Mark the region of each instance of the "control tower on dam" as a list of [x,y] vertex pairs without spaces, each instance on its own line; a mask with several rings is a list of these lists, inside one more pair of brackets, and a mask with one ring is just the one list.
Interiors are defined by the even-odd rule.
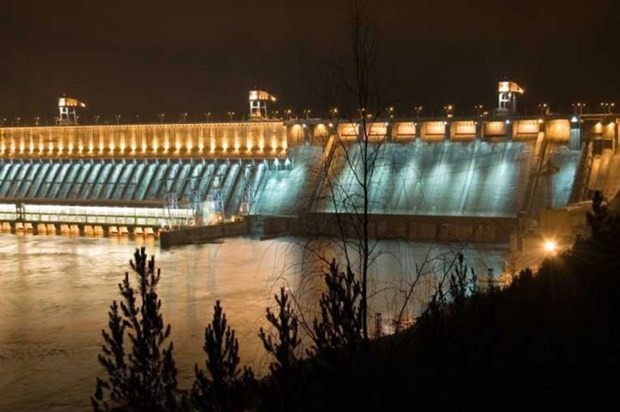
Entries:
[[112,125],[80,125],[70,119],[51,127],[0,127],[0,222],[32,218],[31,207],[107,207],[108,213],[127,208],[152,210],[161,226],[181,215],[183,224],[210,224],[242,215],[301,216],[316,220],[316,214],[328,216],[356,206],[360,188],[355,179],[363,162],[359,143],[366,138],[374,157],[369,187],[370,213],[410,233],[416,230],[410,222],[434,218],[450,221],[473,219],[517,219],[518,215],[538,220],[543,209],[561,207],[590,198],[593,190],[601,190],[611,198],[620,188],[620,160],[617,153],[620,117],[612,113],[563,115],[519,116],[509,111],[468,117],[429,117],[352,119],[318,118],[287,120],[269,118],[263,105],[254,102],[248,121],[239,122]]

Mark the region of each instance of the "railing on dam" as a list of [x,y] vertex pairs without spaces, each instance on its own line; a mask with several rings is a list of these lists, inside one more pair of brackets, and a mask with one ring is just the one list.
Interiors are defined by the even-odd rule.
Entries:
[[24,222],[32,224],[52,224],[85,225],[124,226],[129,227],[152,228],[156,229],[167,226],[175,226],[186,224],[194,219],[194,211],[190,209],[178,209],[170,210],[151,208],[112,207],[81,206],[38,205],[32,204],[0,204],[0,222]]

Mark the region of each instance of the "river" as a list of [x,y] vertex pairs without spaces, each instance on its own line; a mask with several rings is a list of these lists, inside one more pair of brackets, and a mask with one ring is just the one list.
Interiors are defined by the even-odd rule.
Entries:
[[[257,335],[260,326],[265,326],[264,315],[266,306],[274,306],[273,296],[283,284],[294,293],[316,299],[322,278],[308,274],[317,267],[302,239],[282,238],[265,241],[244,237],[226,239],[219,243],[185,246],[161,250],[157,240],[122,237],[99,238],[0,234],[0,411],[74,411],[91,409],[89,398],[94,392],[96,376],[105,376],[97,360],[102,343],[101,330],[107,327],[107,312],[112,301],[119,298],[118,288],[136,248],[145,246],[148,254],[153,255],[162,275],[158,291],[165,323],[171,323],[180,388],[189,388],[193,379],[193,369],[195,362],[204,369],[205,358],[202,349],[205,328],[212,318],[214,302],[219,299],[240,343],[241,361],[260,373],[269,362]],[[416,267],[425,261],[430,263],[423,271],[442,271],[459,246],[383,241],[377,246],[381,254],[372,269],[370,290],[372,297],[370,313],[380,312],[386,320],[400,307],[400,300],[415,277]],[[499,274],[509,245],[467,245],[465,256],[478,273],[486,274],[489,267]],[[432,282],[420,282],[413,302],[407,310],[415,315],[430,292]]]

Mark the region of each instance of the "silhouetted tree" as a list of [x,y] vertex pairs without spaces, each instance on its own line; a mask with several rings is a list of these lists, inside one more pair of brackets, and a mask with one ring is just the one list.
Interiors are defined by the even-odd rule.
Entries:
[[203,348],[206,355],[206,373],[195,364],[195,379],[190,402],[200,410],[222,412],[243,410],[250,390],[255,383],[254,375],[251,369],[247,367],[240,369],[239,346],[235,333],[228,324],[219,300],[217,300],[214,309],[213,321],[205,328],[205,340]]
[[280,288],[280,295],[274,296],[278,306],[278,314],[273,313],[268,307],[266,310],[266,318],[271,325],[276,329],[277,333],[275,337],[269,334],[261,327],[259,330],[259,336],[266,351],[274,356],[275,362],[270,363],[270,371],[273,373],[290,371],[297,359],[296,350],[302,342],[298,335],[298,321],[290,302],[289,297],[284,288]]
[[350,267],[341,272],[337,264],[333,259],[324,278],[327,288],[319,300],[320,316],[313,320],[312,335],[313,345],[307,352],[311,356],[309,376],[312,383],[312,393],[318,393],[321,400],[313,402],[312,410],[374,410],[376,399],[374,395],[376,374],[373,355],[368,341],[364,338],[363,329],[362,287],[360,281]]
[[451,303],[457,308],[462,308],[464,305],[467,298],[476,294],[478,290],[477,278],[473,269],[464,263],[464,257],[462,253],[458,253],[456,263],[453,271],[450,276],[449,283],[449,291],[452,302]]
[[[131,267],[137,275],[139,286],[137,290],[132,287],[128,272],[119,287],[120,293],[123,299],[120,303],[120,311],[116,300],[110,305],[108,332],[101,330],[104,341],[99,361],[108,374],[107,378],[97,378],[95,395],[91,399],[94,410],[169,411],[177,409],[177,372],[173,355],[173,342],[166,344],[171,332],[170,325],[165,326],[161,312],[161,301],[158,297],[156,289],[160,279],[160,269],[155,270],[155,257],[148,258],[144,247],[134,252],[134,260],[130,262]],[[125,336],[127,336],[130,347],[126,348]]]
[[[359,128],[358,138],[352,142],[339,134],[337,128],[335,135],[336,148],[344,157],[346,166],[352,172],[356,185],[353,189],[339,186],[337,182],[330,180],[329,186],[336,216],[341,226],[341,235],[348,267],[354,263],[349,258],[348,247],[353,246],[359,260],[360,292],[361,331],[364,339],[368,341],[368,272],[374,258],[375,242],[371,240],[370,228],[371,186],[378,157],[383,153],[382,148],[387,136],[380,138],[370,135],[378,116],[382,116],[382,109],[376,82],[377,46],[374,26],[371,22],[369,12],[365,6],[357,1],[352,1],[348,11],[349,21],[348,32],[351,49],[350,61],[336,67],[336,73],[344,87],[347,105],[352,105],[349,116],[356,122]],[[343,229],[352,221],[354,234],[353,245],[349,245],[348,229]],[[343,224],[341,212],[348,216]]]
[[592,237],[596,240],[600,240],[603,236],[603,225],[608,216],[606,204],[604,204],[604,199],[601,191],[596,190],[594,193],[592,199],[592,206],[590,211],[586,215],[587,221],[591,229]]
[[321,313],[320,319],[314,319],[313,323],[314,337],[313,335],[314,344],[313,353],[319,356],[331,353],[335,350],[346,349],[347,351],[358,352],[361,348],[363,341],[363,310],[361,306],[362,288],[361,284],[349,266],[346,272],[340,272],[335,260],[330,263],[329,271],[325,276],[325,282],[327,286],[327,292],[322,295],[319,302]]
[[[334,236],[332,254],[319,257],[327,267],[332,259],[334,249],[339,250],[338,260],[350,267],[358,278],[361,289],[359,303],[362,316],[362,336],[367,345],[369,341],[369,310],[373,304],[373,287],[372,267],[377,258],[385,252],[380,249],[380,240],[395,233],[388,234],[382,225],[373,223],[373,213],[381,212],[393,202],[394,179],[384,179],[384,174],[392,173],[397,177],[403,166],[403,147],[401,143],[392,142],[395,93],[381,73],[382,60],[380,54],[378,25],[372,14],[370,3],[363,0],[352,0],[347,2],[347,21],[344,26],[349,51],[329,64],[324,99],[330,114],[330,126],[325,144],[322,178],[317,191],[316,205],[319,212],[329,212],[328,221],[334,228],[330,227],[328,235]],[[415,279],[402,298],[395,296],[395,306],[401,306],[396,322],[399,326],[412,304],[413,289],[419,283]],[[403,282],[392,290],[402,289]],[[420,273],[410,274],[417,279]]]
[[297,352],[301,344],[301,340],[298,335],[298,321],[285,288],[280,288],[280,294],[274,296],[278,307],[278,313],[274,313],[267,307],[266,312],[266,317],[268,321],[276,331],[275,335],[270,334],[261,327],[259,331],[259,336],[266,351],[276,359],[269,365],[271,375],[267,380],[268,400],[267,404],[269,410],[289,411],[294,409],[291,404],[295,397],[300,386],[298,380],[300,376],[294,372],[299,372]]

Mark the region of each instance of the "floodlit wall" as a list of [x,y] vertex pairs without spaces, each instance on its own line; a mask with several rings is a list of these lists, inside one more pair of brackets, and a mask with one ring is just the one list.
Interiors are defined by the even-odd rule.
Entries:
[[416,136],[416,122],[399,122],[394,125],[392,135],[395,139],[400,140],[414,139]]
[[[382,121],[370,121],[363,125],[360,123],[342,123],[338,125],[337,132],[340,139],[347,141],[353,141],[364,136],[365,133],[370,141],[378,141],[386,139],[392,133],[389,127],[389,123]],[[363,130],[364,126],[366,130]]]
[[526,120],[518,120],[514,122],[513,130],[515,139],[526,138],[536,138],[540,130],[540,121],[537,119],[530,119]]
[[422,124],[422,134],[421,138],[428,141],[431,140],[441,140],[445,139],[446,135],[446,125],[444,121],[429,121]]
[[[389,213],[423,215],[483,216],[514,216],[519,212],[526,190],[533,153],[533,143],[504,142],[494,143],[477,140],[460,142],[455,141],[428,142],[417,140],[406,144],[392,143],[383,145],[378,154],[370,187],[372,213]],[[334,205],[347,208],[347,204],[358,198],[360,187],[356,184],[355,173],[348,164],[360,165],[359,149],[351,147],[347,153],[355,158],[348,163],[343,152],[335,156],[333,178],[336,199],[327,200],[318,207],[317,212],[333,212]],[[330,199],[332,191],[326,187],[320,198]],[[352,211],[356,205],[348,205]]]
[[357,140],[359,135],[359,128],[358,124],[354,123],[340,123],[337,128],[337,132],[339,137],[344,140]]
[[471,139],[476,137],[477,131],[477,122],[472,120],[468,121],[456,121],[452,122],[451,127],[451,138],[456,140]]
[[603,119],[597,121],[587,120],[581,123],[581,133],[585,139],[594,139],[597,145],[601,145],[608,148],[616,148],[620,134],[619,133],[617,119]]
[[[390,137],[377,159],[371,190],[373,213],[390,213],[432,215],[512,216],[520,211],[527,190],[533,190],[533,207],[538,210],[544,207],[565,205],[569,198],[578,162],[578,152],[569,147],[570,119],[546,119],[541,124],[535,119],[515,120],[511,126],[505,120],[485,119],[448,119],[447,125],[443,120],[382,122],[368,123],[371,141]],[[329,204],[319,205],[315,200],[329,194],[320,183],[325,159],[331,159],[330,178],[341,186],[348,197],[355,197],[355,178],[339,150],[326,150],[339,145],[327,145],[327,141],[335,142],[333,124],[314,120],[310,122],[264,122],[185,124],[74,126],[0,128],[0,157],[7,163],[6,170],[17,168],[14,159],[22,163],[19,173],[5,176],[6,185],[0,187],[11,198],[28,191],[27,186],[19,183],[34,172],[43,175],[46,159],[63,164],[68,159],[75,164],[81,158],[113,159],[118,164],[114,169],[123,172],[108,180],[115,189],[101,194],[97,199],[159,200],[167,187],[138,194],[120,189],[134,181],[145,182],[145,175],[154,181],[171,182],[170,176],[156,177],[154,170],[164,170],[163,163],[157,167],[140,163],[165,159],[188,162],[198,158],[214,160],[237,156],[249,162],[255,159],[290,159],[292,164],[276,163],[263,171],[257,182],[255,202],[262,213],[291,215],[300,210],[329,211]],[[558,169],[555,173],[539,177],[536,188],[527,189],[537,157],[534,140],[525,137],[538,135],[538,129],[547,132],[551,144],[547,150],[548,157]],[[203,192],[208,193],[207,173],[215,174],[215,170],[179,165],[178,180],[171,188],[176,191],[183,178],[204,183]],[[70,198],[74,191],[64,183],[82,178],[78,172],[65,179],[64,174],[82,170],[73,165],[58,170],[54,199]],[[340,138],[353,144],[359,137],[359,124],[343,121],[337,127]],[[598,137],[614,137],[618,126],[614,121],[587,127]],[[135,157],[140,159],[135,167],[120,164]],[[94,176],[100,175],[94,164],[89,173]],[[515,140],[502,138],[514,130]],[[29,159],[37,159],[37,165],[25,166]],[[238,184],[234,193],[240,193],[244,185]],[[187,185],[180,193],[189,194]],[[485,140],[479,137],[503,137]],[[445,139],[448,126],[450,140]],[[357,156],[353,148],[349,154]]]
[[491,121],[484,123],[483,134],[486,137],[492,137],[505,136],[507,128],[505,121]]
[[378,121],[377,122],[373,122],[366,125],[366,128],[369,139],[374,140],[380,140],[385,139],[388,135],[389,130],[388,127],[388,122]]
[[[312,131],[313,135],[313,141],[321,144],[325,144],[329,138],[333,125],[323,123],[319,123],[313,127]],[[292,143],[290,146],[294,146]]]
[[616,124],[614,121],[608,123],[602,127],[602,137],[605,138],[611,139],[615,138]]
[[310,210],[323,169],[323,151],[321,147],[309,145],[290,149],[290,154],[293,161],[291,167],[278,169],[271,167],[264,177],[262,186],[258,189],[255,196],[256,212],[265,215],[295,215],[299,210]]
[[554,119],[546,121],[545,126],[545,134],[547,139],[557,141],[568,143],[570,139],[570,121],[567,119]]
[[547,172],[541,173],[538,177],[538,181],[534,191],[531,206],[533,211],[539,211],[546,207],[561,207],[568,204],[575,181],[580,155],[580,150],[571,150],[567,143],[551,141],[547,147],[545,158],[557,169],[551,173]]
[[271,154],[286,151],[289,145],[286,127],[280,122],[245,122],[240,123],[171,124],[151,125],[110,125],[2,128],[0,132],[0,153],[4,155],[17,156],[105,156],[117,157],[129,156],[167,156],[218,155]]

